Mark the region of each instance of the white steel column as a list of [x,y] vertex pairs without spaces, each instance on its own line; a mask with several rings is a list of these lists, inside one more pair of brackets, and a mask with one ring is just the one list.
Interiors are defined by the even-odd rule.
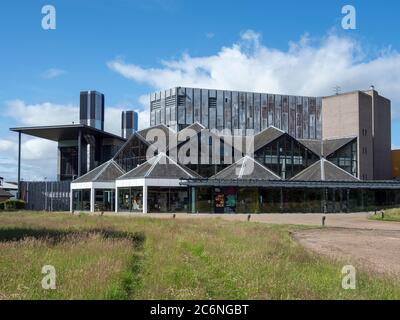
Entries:
[[147,207],[148,203],[148,189],[147,185],[144,184],[143,187],[143,200],[142,198],[143,204],[143,213],[147,213],[148,209]]
[[118,213],[118,189],[119,188],[115,187],[115,213]]
[[95,189],[92,187],[90,190],[90,212],[94,212],[95,210]]

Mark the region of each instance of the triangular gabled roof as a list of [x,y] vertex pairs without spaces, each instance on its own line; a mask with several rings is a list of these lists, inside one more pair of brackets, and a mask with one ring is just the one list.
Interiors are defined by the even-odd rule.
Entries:
[[340,138],[320,140],[318,140],[298,139],[298,141],[306,147],[317,155],[321,157],[327,157],[333,153],[346,145],[355,139],[357,138],[355,137],[347,137],[345,138]]
[[134,131],[127,141],[124,143],[116,153],[113,158],[115,160],[125,149],[134,139],[138,139],[148,146],[151,147],[151,144],[147,141],[146,141],[144,137],[138,133],[139,132]]
[[273,172],[251,157],[246,155],[235,163],[229,166],[210,178],[211,179],[251,179],[274,180],[281,180],[281,178]]
[[126,173],[113,159],[108,161],[85,174],[71,182],[73,183],[96,182],[111,182]]
[[324,140],[322,156],[327,157],[333,153],[346,145],[355,139],[357,138],[355,137],[348,137],[346,138],[342,138],[334,139]]
[[256,151],[285,134],[285,132],[273,126],[269,126],[269,127],[258,133],[254,136],[254,151]]
[[164,179],[179,179],[202,178],[197,173],[188,168],[178,164],[177,162],[173,160],[164,153],[160,153],[122,176],[117,179],[122,180],[143,178]]
[[327,160],[323,158],[319,161],[318,161],[302,171],[290,180],[303,181],[358,181],[359,179],[349,173],[331,162]]

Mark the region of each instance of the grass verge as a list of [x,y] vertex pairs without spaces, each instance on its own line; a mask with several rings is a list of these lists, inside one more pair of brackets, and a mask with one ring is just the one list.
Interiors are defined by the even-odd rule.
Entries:
[[397,208],[393,209],[389,209],[384,211],[384,215],[382,220],[382,217],[381,212],[377,212],[377,213],[378,214],[369,216],[369,219],[373,220],[382,221],[389,221],[400,222],[400,208]]
[[[352,261],[333,261],[308,251],[292,240],[289,233],[301,227],[269,225],[251,222],[233,222],[220,219],[171,220],[140,217],[134,218],[102,216],[75,216],[64,214],[26,213],[2,213],[0,217],[0,297],[7,299],[103,299],[323,299],[400,299],[400,284],[398,280],[361,272],[357,273],[357,290],[345,290],[341,288],[342,279],[341,268]],[[57,272],[57,289],[48,291],[41,288],[41,267],[46,264],[54,265]]]

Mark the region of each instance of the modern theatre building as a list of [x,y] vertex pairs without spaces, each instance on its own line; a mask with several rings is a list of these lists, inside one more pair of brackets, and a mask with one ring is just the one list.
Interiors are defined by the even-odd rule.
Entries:
[[154,94],[150,96],[151,127],[134,132],[110,160],[74,180],[72,184],[71,210],[131,212],[251,213],[288,212],[345,212],[367,210],[400,205],[400,182],[393,179],[391,160],[391,103],[374,89],[344,93],[326,97],[305,97],[247,92],[228,91],[178,87]]

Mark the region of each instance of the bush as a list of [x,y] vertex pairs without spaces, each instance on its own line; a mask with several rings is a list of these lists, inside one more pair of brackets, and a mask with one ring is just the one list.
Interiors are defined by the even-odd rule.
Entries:
[[3,204],[4,204],[4,210],[17,210],[24,209],[25,207],[25,202],[21,200],[9,199],[10,200],[6,200]]
[[0,210],[4,210],[5,206],[4,202],[0,202]]

